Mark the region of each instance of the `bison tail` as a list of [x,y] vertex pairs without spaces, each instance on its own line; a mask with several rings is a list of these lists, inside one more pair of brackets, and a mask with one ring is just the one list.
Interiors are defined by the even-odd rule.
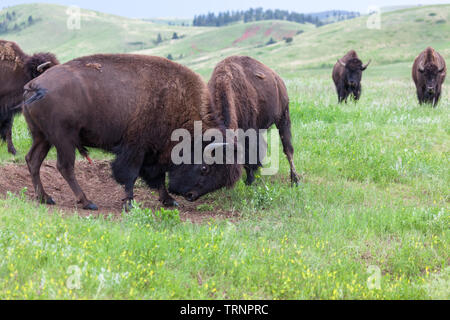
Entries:
[[41,88],[36,88],[31,86],[27,88],[25,88],[25,92],[24,97],[28,95],[29,93],[33,93],[33,95],[26,100],[25,100],[24,104],[27,105],[31,104],[44,98],[45,97],[48,90]]

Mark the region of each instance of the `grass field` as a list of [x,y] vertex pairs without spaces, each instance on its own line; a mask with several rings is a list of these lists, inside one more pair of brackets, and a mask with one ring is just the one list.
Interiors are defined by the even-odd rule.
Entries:
[[[139,208],[117,220],[104,216],[97,218],[51,212],[20,194],[10,194],[0,200],[0,299],[92,298],[147,299],[450,299],[450,212],[449,208],[450,172],[450,86],[446,82],[440,105],[435,109],[418,105],[410,76],[411,58],[429,44],[434,45],[450,61],[448,22],[436,24],[434,11],[448,20],[450,5],[388,12],[385,26],[376,37],[364,27],[364,18],[313,29],[295,37],[293,44],[279,43],[269,47],[220,48],[218,52],[200,53],[180,60],[208,78],[212,67],[226,53],[249,53],[280,72],[286,81],[291,101],[291,114],[296,167],[304,176],[301,186],[290,188],[287,161],[282,155],[280,172],[272,177],[260,177],[251,188],[240,181],[233,190],[222,190],[208,196],[198,210],[224,209],[235,213],[237,218],[230,221],[219,219],[197,224],[181,221],[177,211]],[[331,65],[338,55],[345,53],[344,47],[359,49],[364,60],[371,58],[375,61],[364,74],[362,100],[356,104],[338,105],[331,77]],[[17,117],[13,138],[20,154],[15,158],[6,154],[6,147],[1,145],[0,162],[22,162],[30,141],[23,119]],[[99,159],[110,156],[96,151],[92,157]],[[368,281],[377,280],[379,271],[379,286],[368,285]],[[389,20],[397,32],[390,37]],[[338,44],[344,39],[354,39],[356,43]],[[200,57],[205,57],[205,63],[195,63]],[[203,32],[192,37],[205,36]]]

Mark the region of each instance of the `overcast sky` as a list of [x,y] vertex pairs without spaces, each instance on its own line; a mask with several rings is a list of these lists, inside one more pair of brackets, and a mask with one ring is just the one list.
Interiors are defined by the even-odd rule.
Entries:
[[[251,8],[262,7],[266,9],[282,9],[304,13],[316,12],[336,9],[354,11],[359,11],[365,14],[369,6],[376,6],[380,7],[397,5],[440,4],[450,3],[450,0],[341,0],[339,1],[327,0],[304,1],[300,0],[156,0],[151,0],[147,1],[143,0],[74,0],[44,0],[42,2],[66,5],[76,5],[80,7],[123,16],[138,18],[172,17],[191,18],[197,14],[233,10],[241,10]],[[6,0],[0,0],[0,8],[26,3],[34,3],[40,1]]]

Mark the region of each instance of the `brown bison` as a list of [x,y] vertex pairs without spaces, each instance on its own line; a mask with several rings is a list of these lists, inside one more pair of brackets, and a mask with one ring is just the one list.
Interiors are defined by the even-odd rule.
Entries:
[[[125,187],[125,207],[129,208],[133,195],[133,190],[136,179],[141,176],[150,188],[158,188],[161,202],[166,206],[176,205],[175,201],[168,193],[165,186],[166,172],[172,170],[171,152],[176,142],[170,140],[174,129],[183,129],[193,133],[194,121],[201,121],[204,129],[221,127],[212,106],[208,88],[200,76],[185,67],[164,58],[124,54],[122,55],[97,55],[80,58],[52,68],[41,76],[27,84],[23,112],[33,138],[33,144],[26,158],[36,193],[41,203],[54,204],[53,199],[45,192],[40,179],[40,167],[51,147],[55,146],[57,153],[57,168],[68,183],[84,209],[96,210],[97,206],[88,200],[79,185],[74,174],[75,152],[77,148],[83,156],[88,157],[87,147],[99,148],[113,153],[117,156],[112,165],[113,175],[116,181]],[[224,186],[225,182],[221,181],[219,186]]]
[[55,56],[49,53],[40,53],[29,56],[24,53],[16,43],[2,40],[0,40],[0,135],[1,139],[7,142],[9,152],[15,155],[16,151],[12,139],[12,131],[13,119],[16,114],[20,113],[21,109],[21,104],[23,97],[23,88],[26,83],[35,78],[51,67],[59,63]]
[[348,96],[352,95],[355,101],[359,100],[361,93],[361,86],[362,72],[367,69],[367,68],[370,63],[370,60],[367,64],[363,65],[362,61],[358,58],[357,53],[353,50],[351,50],[342,58],[338,60],[334,67],[332,77],[335,84],[338,96],[339,103],[344,101],[347,103]]
[[415,60],[412,71],[412,76],[416,86],[418,99],[420,104],[429,103],[436,107],[440,98],[441,92],[441,88],[446,76],[446,63],[442,56],[432,48],[429,47],[423,51]]
[[[235,130],[240,129],[246,131],[250,129],[269,129],[274,123],[279,130],[285,154],[289,161],[291,172],[291,182],[296,183],[300,180],[295,168],[293,157],[294,151],[291,141],[291,126],[289,110],[289,100],[287,90],[283,81],[275,72],[259,62],[249,57],[241,56],[234,56],[226,59],[216,66],[208,85],[213,101],[214,108],[222,125],[226,128]],[[215,184],[227,176],[234,176],[232,172],[236,173],[235,166],[222,165],[212,171],[205,165],[190,165],[184,164],[169,172],[169,192],[185,196],[188,200],[193,201],[216,188]],[[244,147],[246,156],[244,165],[247,175],[246,184],[251,185],[255,179],[254,172],[262,165],[258,150],[258,158],[256,163],[250,164],[248,154],[250,147],[247,140]],[[233,182],[238,179],[234,177]]]

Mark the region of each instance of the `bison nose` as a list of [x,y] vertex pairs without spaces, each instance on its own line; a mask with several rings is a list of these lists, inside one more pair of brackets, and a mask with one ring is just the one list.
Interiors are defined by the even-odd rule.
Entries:
[[194,202],[198,197],[197,193],[192,191],[193,192],[188,192],[185,196],[186,200],[191,201],[189,202]]
[[434,92],[434,88],[433,87],[429,87],[428,86],[427,91],[429,94],[433,94]]

